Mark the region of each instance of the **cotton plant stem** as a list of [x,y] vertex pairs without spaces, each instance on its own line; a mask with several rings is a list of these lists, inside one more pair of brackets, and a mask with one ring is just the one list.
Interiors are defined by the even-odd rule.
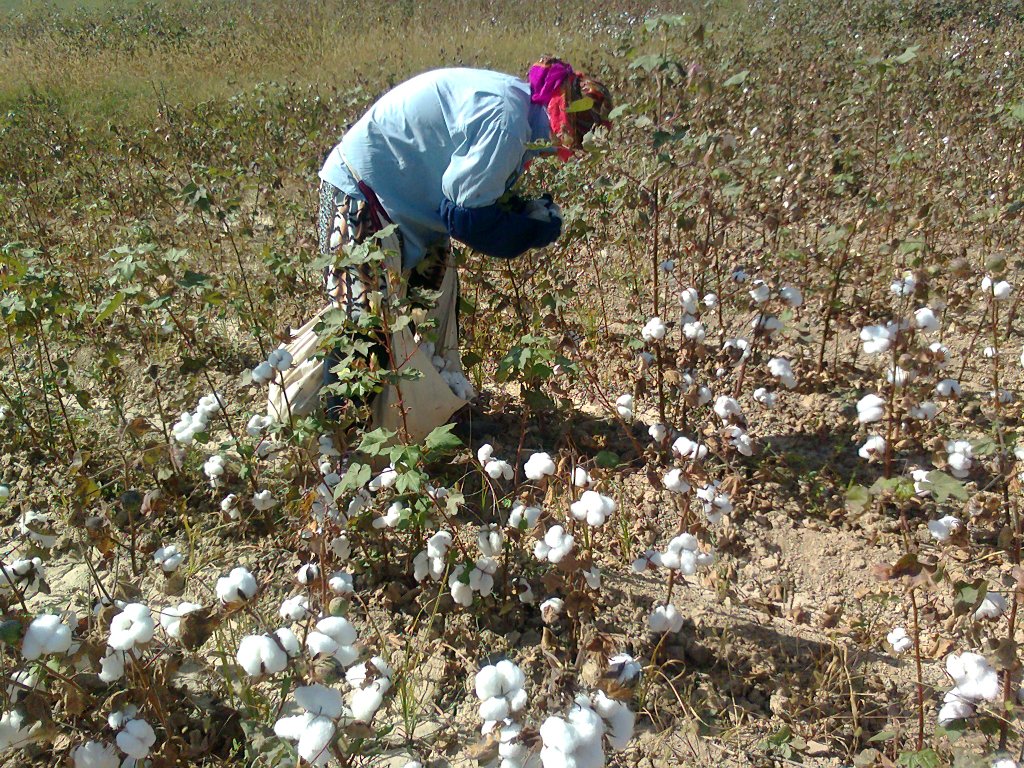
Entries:
[[914,639],[914,655],[915,659],[917,704],[918,716],[917,751],[919,752],[923,749],[925,720],[924,713],[924,698],[925,700],[920,644],[919,612],[916,589],[911,588],[910,592],[911,596]]

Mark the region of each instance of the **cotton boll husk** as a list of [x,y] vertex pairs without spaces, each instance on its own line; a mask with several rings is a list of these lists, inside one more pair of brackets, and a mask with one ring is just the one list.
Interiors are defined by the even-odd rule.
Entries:
[[543,622],[549,624],[555,623],[564,609],[564,601],[559,598],[551,597],[541,603],[540,608]]

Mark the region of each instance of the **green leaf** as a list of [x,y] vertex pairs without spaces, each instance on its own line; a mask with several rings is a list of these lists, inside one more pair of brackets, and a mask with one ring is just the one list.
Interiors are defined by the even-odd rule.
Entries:
[[358,450],[371,456],[378,455],[384,451],[386,447],[398,433],[381,427],[364,435],[358,447]]
[[21,623],[14,619],[0,620],[0,642],[14,647],[20,644],[22,633],[22,627]]
[[888,741],[897,736],[897,732],[890,730],[883,730],[868,739],[868,743],[875,743]]
[[980,578],[972,582],[957,581],[954,585],[954,615],[963,615],[974,611],[981,603],[987,593],[987,584],[984,578]]
[[750,73],[750,70],[744,70],[730,77],[723,83],[723,87],[733,87],[741,85],[746,81]]
[[938,470],[934,470],[928,473],[924,481],[920,484],[922,488],[930,491],[936,500],[941,503],[946,501],[951,497],[963,501],[968,498],[967,490],[962,483],[951,476]]
[[95,318],[95,322],[100,323],[110,318],[123,303],[127,295],[123,291],[119,291],[113,296],[104,301],[99,308],[99,312]]
[[620,465],[620,457],[614,452],[607,450],[602,450],[595,457],[595,464],[599,467],[609,469],[613,469]]
[[897,761],[898,764],[907,768],[937,768],[942,764],[938,754],[933,750],[929,748],[916,752],[905,752],[900,755]]
[[209,290],[213,288],[213,281],[211,277],[205,273],[201,273],[190,270],[186,270],[185,274],[179,282],[180,286],[187,289],[196,288],[201,288],[205,290]]
[[917,53],[921,46],[918,45],[908,47],[902,54],[893,58],[892,60],[895,64],[902,65],[907,64],[917,58]]
[[446,424],[432,430],[425,438],[424,445],[428,452],[444,454],[452,452],[463,446],[463,444],[459,437],[453,434],[454,424]]
[[971,441],[972,453],[978,456],[987,456],[996,453],[998,449],[996,442],[989,436],[985,436],[975,441]]
[[370,479],[372,474],[372,470],[369,464],[353,463],[349,467],[338,486],[335,488],[334,493],[336,499],[345,491],[363,487]]
[[616,105],[609,113],[608,118],[610,121],[614,121],[620,117],[628,113],[631,108],[631,104],[627,103]]
[[852,485],[847,489],[845,501],[847,509],[853,512],[860,512],[865,508],[870,500],[870,495],[868,489],[861,485]]
[[593,99],[589,97],[583,97],[570,103],[566,109],[566,113],[569,114],[584,112],[593,109],[594,105]]

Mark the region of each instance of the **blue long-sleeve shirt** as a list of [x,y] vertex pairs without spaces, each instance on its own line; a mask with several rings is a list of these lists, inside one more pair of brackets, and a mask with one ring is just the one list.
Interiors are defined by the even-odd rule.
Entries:
[[[327,158],[319,176],[352,197],[361,197],[355,181],[341,157],[345,159],[377,195],[385,210],[402,231],[404,240],[403,268],[412,269],[432,243],[447,237],[476,209],[488,209],[513,185],[534,152],[526,147],[532,142],[550,140],[550,127],[544,106],[531,103],[529,85],[513,76],[484,70],[460,68],[436,70],[421,74],[389,91],[349,130]],[[482,220],[496,221],[492,215]]]

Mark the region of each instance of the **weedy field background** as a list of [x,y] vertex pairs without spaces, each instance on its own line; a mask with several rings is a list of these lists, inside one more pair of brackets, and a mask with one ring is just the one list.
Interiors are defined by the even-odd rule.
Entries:
[[[0,711],[29,717],[34,744],[0,753],[12,765],[66,765],[85,740],[115,741],[106,715],[131,702],[158,731],[152,764],[293,765],[296,756],[271,730],[298,680],[333,682],[330,669],[297,661],[269,680],[244,674],[235,655],[242,636],[278,627],[280,599],[302,593],[316,610],[349,615],[368,649],[389,659],[395,683],[372,726],[339,726],[335,758],[342,765],[488,765],[498,745],[481,737],[471,676],[504,655],[525,669],[530,697],[525,742],[538,747],[536,726],[584,692],[607,689],[637,712],[636,734],[609,765],[983,765],[1020,751],[1018,616],[1020,581],[1020,248],[1024,146],[1024,8],[1020,2],[555,3],[175,2],[0,3],[0,318],[0,421],[5,565],[39,554],[50,594],[31,580],[1,592]],[[528,188],[553,192],[567,216],[559,245],[508,264],[464,253],[463,348],[487,418],[464,448],[444,440],[391,457],[405,479],[346,521],[316,517],[318,471],[306,448],[326,426],[307,421],[246,442],[244,424],[266,401],[248,372],[319,304],[314,217],[317,169],[346,126],[389,86],[429,67],[466,64],[522,73],[542,53],[556,53],[609,83],[619,104],[614,127],[573,164],[532,168]],[[101,596],[167,607],[186,599],[206,606],[203,625],[141,645],[120,682],[95,677],[113,608],[92,605]],[[456,533],[446,569],[475,562],[477,528],[498,523],[505,536],[493,593],[460,608],[442,582],[414,580],[412,561],[436,528]],[[951,680],[944,660],[962,651],[983,653],[1000,690],[970,700],[970,715],[936,722]],[[21,658],[32,617],[74,606],[77,649],[44,665]],[[718,559],[698,574],[632,569],[631,563],[686,530]],[[224,396],[226,417],[191,447],[171,435],[177,417],[214,389]],[[594,530],[569,517],[576,464],[619,508]],[[212,583],[240,563],[256,574],[261,594],[242,609],[221,609]],[[536,560],[533,541],[558,522],[576,533],[578,553],[562,568]],[[291,574],[305,564],[352,573],[355,592],[333,597],[323,579],[296,585]],[[704,463],[678,455],[646,429],[657,422],[709,446]],[[476,455],[485,440],[517,470],[511,482],[489,476]],[[608,657],[627,651],[644,667],[639,682],[609,681]],[[537,531],[505,525],[515,499],[545,508]],[[694,490],[717,486],[730,507],[723,516],[668,477],[674,467]],[[523,462],[536,451],[550,452],[559,469],[549,480],[524,479]],[[671,601],[685,620],[681,631],[651,631],[650,611]],[[345,505],[370,462],[353,453],[336,494]],[[553,620],[519,598],[523,585],[565,603]],[[173,543],[187,555],[179,573],[165,576],[151,555]],[[427,483],[453,488],[462,505],[438,510],[423,501]],[[393,530],[372,524],[396,498],[410,509]],[[225,457],[228,469],[211,489],[203,464],[212,453]],[[347,563],[328,545],[343,527],[354,544]],[[886,635],[903,626],[913,648],[898,654]],[[272,490],[277,507],[253,509],[254,491]],[[978,613],[988,593],[1004,596],[1004,610]],[[666,323],[662,338],[641,336],[652,316]],[[879,392],[878,420],[856,403]],[[790,364],[796,381],[788,387],[771,359]],[[942,322],[933,330],[914,312],[927,306]],[[239,515],[220,505],[228,491],[239,495]],[[875,454],[863,449],[870,431],[886,442]],[[742,411],[715,413],[723,396]],[[269,460],[252,443],[280,448]]]

